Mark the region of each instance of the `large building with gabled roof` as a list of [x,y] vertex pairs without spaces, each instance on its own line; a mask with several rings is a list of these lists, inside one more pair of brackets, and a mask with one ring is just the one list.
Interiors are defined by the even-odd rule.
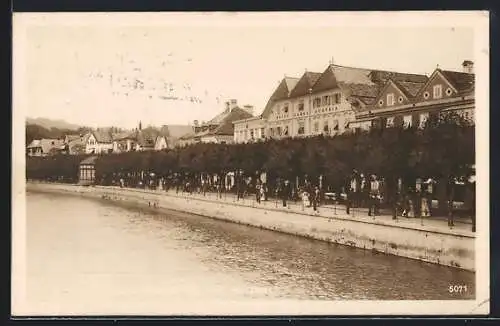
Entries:
[[463,72],[444,70],[437,68],[425,81],[417,82],[402,82],[394,78],[389,78],[384,85],[373,102],[356,112],[356,120],[351,126],[355,128],[368,129],[375,126],[384,128],[397,126],[410,127],[423,127],[428,118],[441,112],[454,111],[462,115],[473,123],[475,110],[474,81],[475,76],[471,68],[473,62],[466,60],[463,64]]
[[[344,66],[330,63],[322,73],[306,71],[300,78],[288,77],[283,78],[270,97],[261,116],[234,121],[234,141],[238,143],[268,138],[301,137],[320,135],[332,136],[361,129],[369,129],[375,124],[383,124],[389,126],[396,124],[411,125],[417,123],[421,125],[429,115],[429,110],[459,110],[468,116],[473,116],[474,104],[474,86],[473,63],[467,60],[463,62],[464,72],[449,71],[437,69],[430,77],[420,74]],[[399,110],[394,117],[395,110]]]

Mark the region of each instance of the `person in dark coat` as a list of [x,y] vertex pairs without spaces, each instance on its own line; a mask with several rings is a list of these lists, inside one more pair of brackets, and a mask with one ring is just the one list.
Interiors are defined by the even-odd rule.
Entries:
[[285,180],[282,190],[281,197],[282,197],[283,207],[286,207],[287,205],[287,200],[289,199],[291,191],[291,186],[289,181],[287,180]]
[[320,191],[318,187],[316,186],[312,195],[312,199],[313,209],[316,213],[317,209],[320,199]]

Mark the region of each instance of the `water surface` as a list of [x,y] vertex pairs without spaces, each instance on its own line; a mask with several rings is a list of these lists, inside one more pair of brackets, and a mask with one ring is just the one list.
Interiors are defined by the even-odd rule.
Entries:
[[[189,306],[190,302],[235,301],[312,300],[371,300],[474,299],[474,273],[393,256],[337,245],[177,212],[158,212],[113,204],[109,202],[66,195],[27,193],[27,268],[26,295],[34,310],[66,312],[100,312],[114,309],[120,313],[143,308],[149,311],[168,307],[169,302]],[[449,294],[449,284],[465,284],[468,288],[468,294]]]

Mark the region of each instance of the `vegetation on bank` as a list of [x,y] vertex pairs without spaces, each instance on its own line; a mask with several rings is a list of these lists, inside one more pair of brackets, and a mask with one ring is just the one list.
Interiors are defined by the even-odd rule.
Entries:
[[[472,172],[472,167],[475,163],[475,127],[460,116],[451,113],[438,116],[431,116],[423,129],[413,128],[380,128],[353,134],[345,134],[333,137],[318,137],[275,140],[246,144],[197,144],[186,147],[157,152],[150,151],[100,155],[96,163],[96,176],[98,184],[104,177],[118,173],[132,173],[142,171],[153,172],[160,176],[166,176],[176,172],[181,173],[200,173],[223,174],[231,171],[242,170],[246,173],[253,175],[257,172],[267,172],[271,178],[278,177],[293,180],[298,176],[308,176],[312,179],[323,176],[324,184],[337,188],[343,184],[354,168],[366,174],[376,174],[390,181],[400,177],[413,183],[416,177],[438,179],[453,177],[468,177]],[[78,165],[87,155],[69,156],[64,154],[50,157],[27,158],[27,179],[46,179],[73,182],[78,179]]]

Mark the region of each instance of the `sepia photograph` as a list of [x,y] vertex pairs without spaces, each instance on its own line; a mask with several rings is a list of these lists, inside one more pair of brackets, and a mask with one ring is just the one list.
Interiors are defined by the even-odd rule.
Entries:
[[13,14],[12,309],[12,316],[84,316],[399,315],[483,315],[489,313],[489,13],[480,11],[358,12],[18,13]]

